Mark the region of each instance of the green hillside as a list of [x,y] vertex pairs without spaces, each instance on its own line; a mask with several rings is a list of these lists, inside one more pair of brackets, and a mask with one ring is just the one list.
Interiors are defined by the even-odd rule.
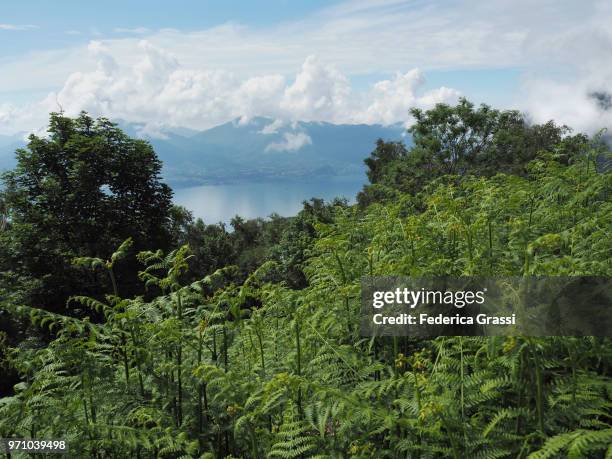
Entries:
[[[151,202],[146,213],[130,200],[131,186],[111,158],[140,157],[150,174],[135,174],[141,189],[156,185],[158,170],[149,151],[115,131],[60,117],[56,137],[21,154],[16,172],[5,176],[3,244],[0,254],[0,294],[4,333],[0,335],[0,365],[16,384],[0,400],[0,437],[64,438],[70,446],[67,457],[252,458],[501,458],[612,457],[612,349],[609,337],[440,337],[426,341],[403,337],[366,338],[359,335],[360,281],[363,276],[548,276],[611,275],[612,266],[611,174],[596,165],[611,152],[600,138],[573,133],[552,123],[532,126],[519,113],[474,106],[464,100],[454,107],[440,105],[429,111],[413,111],[416,122],[410,130],[414,145],[380,141],[366,162],[370,181],[356,203],[309,201],[296,217],[232,221],[233,230],[192,220],[185,209],[172,208],[163,216],[161,206]],[[75,236],[80,223],[65,227],[51,198],[64,186],[74,190],[88,176],[74,158],[95,147],[107,155],[111,188],[81,218],[109,242],[91,247]],[[164,251],[147,239],[147,232],[125,230],[156,221],[164,231],[154,235]],[[46,148],[67,153],[61,163],[50,164],[40,152]],[[48,252],[55,254],[46,274],[33,258]],[[46,208],[44,243],[35,224]],[[104,220],[126,217],[126,225],[112,225]],[[35,239],[38,251],[20,252]],[[44,163],[55,172],[45,175],[37,165]]]

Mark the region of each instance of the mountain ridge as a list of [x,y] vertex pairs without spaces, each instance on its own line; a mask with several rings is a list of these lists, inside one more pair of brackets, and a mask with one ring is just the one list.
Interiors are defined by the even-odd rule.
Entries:
[[[151,131],[142,123],[133,123],[120,120],[116,124],[129,135],[146,140],[150,143],[163,163],[163,178],[174,188],[211,184],[221,184],[290,179],[307,179],[331,176],[343,176],[362,175],[365,169],[363,161],[374,148],[377,139],[411,141],[405,134],[405,128],[400,124],[388,126],[361,124],[337,124],[315,121],[301,121],[287,122],[264,117],[255,117],[247,121],[238,118],[202,131],[179,127],[164,127]],[[14,150],[26,143],[9,142],[9,137],[0,137],[0,169],[7,169],[15,165]]]

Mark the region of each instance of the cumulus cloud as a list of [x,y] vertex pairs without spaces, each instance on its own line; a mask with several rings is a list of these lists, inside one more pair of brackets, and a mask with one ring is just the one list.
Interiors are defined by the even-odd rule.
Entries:
[[301,70],[297,75],[293,84],[286,88],[280,105],[281,109],[291,114],[294,118],[304,120],[326,120],[339,121],[346,118],[350,111],[349,104],[351,93],[350,83],[346,77],[333,66],[323,64],[314,56],[308,56],[303,64]]
[[267,135],[276,134],[280,128],[281,128],[285,125],[284,121],[280,119],[277,119],[265,126],[259,131],[259,133]]
[[270,143],[265,149],[265,151],[281,151],[294,152],[299,150],[305,146],[312,144],[312,140],[310,136],[302,132],[296,133],[284,133],[282,141]]
[[[93,63],[91,70],[74,72],[69,75],[59,91],[51,93],[40,102],[23,107],[0,106],[0,132],[35,128],[44,124],[44,119],[32,119],[60,109],[72,116],[84,110],[94,115],[142,123],[144,132],[153,136],[161,132],[160,126],[178,126],[196,129],[204,129],[238,118],[244,123],[256,116],[270,117],[277,121],[263,128],[264,133],[275,133],[285,123],[290,124],[298,120],[343,123],[365,122],[387,124],[406,121],[409,117],[408,111],[411,106],[430,107],[437,102],[449,102],[456,98],[457,91],[442,88],[417,95],[425,79],[419,70],[415,70],[375,84],[371,91],[357,92],[353,90],[348,78],[334,66],[313,56],[307,57],[293,78],[288,79],[278,73],[241,78],[232,72],[221,70],[200,70],[186,69],[174,55],[143,39],[136,44],[139,51],[138,57],[130,62],[124,62],[102,41],[91,41],[88,46],[88,55]],[[281,143],[271,145],[271,151],[281,150],[294,151],[306,145],[310,139],[300,134],[292,134]]]
[[425,83],[424,74],[418,69],[414,69],[404,74],[398,72],[393,79],[380,81],[373,86],[371,102],[363,113],[359,114],[359,121],[366,123],[374,123],[391,124],[408,118],[406,115],[412,107],[432,107],[438,103],[455,102],[460,95],[459,91],[449,88],[443,87],[418,95],[418,91]]
[[[78,43],[69,48],[29,52],[3,59],[0,86],[6,91],[39,93],[54,88],[65,106],[74,103],[64,99],[71,91],[81,93],[88,85],[97,94],[74,104],[113,109],[105,114],[158,123],[176,123],[200,129],[238,116],[245,121],[259,114],[289,120],[297,118],[338,122],[405,122],[407,106],[414,104],[426,107],[438,101],[453,101],[458,91],[443,87],[424,92],[420,76],[408,70],[415,67],[432,70],[520,69],[522,85],[521,93],[505,95],[508,107],[528,111],[536,122],[554,118],[590,132],[610,124],[609,111],[600,109],[589,94],[597,91],[612,93],[612,3],[605,0],[570,0],[548,1],[518,0],[431,2],[400,0],[354,0],[337,3],[297,20],[253,28],[231,22],[195,31],[124,29],[103,42],[104,51],[98,52]],[[365,91],[354,89],[347,76],[389,75],[399,70],[397,74]],[[19,113],[22,107],[11,107],[15,126],[33,115]],[[26,30],[33,27],[3,24],[0,30]],[[100,62],[104,52],[115,62]],[[144,49],[139,39],[145,38],[151,49]],[[55,93],[49,97],[49,106],[55,106]]]
[[4,103],[0,103],[0,135],[12,135],[21,132],[41,132],[41,128],[47,120],[47,114],[51,111],[57,111],[57,105],[53,108],[48,97],[44,101],[18,106],[14,104]]

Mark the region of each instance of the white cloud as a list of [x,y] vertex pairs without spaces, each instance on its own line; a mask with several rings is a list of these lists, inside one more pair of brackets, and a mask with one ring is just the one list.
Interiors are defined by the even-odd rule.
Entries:
[[[120,32],[131,36],[115,36],[101,41],[102,52],[80,44],[64,49],[26,53],[3,59],[0,85],[6,92],[54,92],[42,106],[55,106],[55,92],[66,107],[99,110],[108,115],[152,123],[176,124],[199,129],[237,117],[246,120],[259,115],[286,120],[307,119],[337,122],[405,122],[407,109],[413,105],[428,107],[439,101],[453,101],[457,96],[457,90],[441,87],[423,92],[424,84],[411,69],[437,70],[522,68],[523,93],[507,95],[517,109],[528,110],[537,122],[551,117],[589,131],[611,124],[608,113],[597,108],[587,93],[597,90],[612,92],[612,3],[604,0],[517,0],[434,2],[391,0],[357,0],[343,2],[297,20],[258,28],[231,23],[191,32],[168,29],[145,31],[142,27]],[[0,131],[25,124],[39,115],[23,113],[27,106],[11,106],[12,118],[0,124]],[[368,90],[357,90],[350,83],[353,76],[393,75]],[[29,107],[42,107],[34,102]]]
[[349,80],[333,66],[323,64],[314,56],[308,56],[304,62],[300,71],[297,75],[293,84],[285,89],[283,98],[280,104],[281,109],[291,114],[295,119],[306,120],[323,120],[339,121],[346,117],[349,109],[351,90]]
[[576,131],[592,133],[604,128],[612,129],[612,109],[608,108],[605,103],[600,103],[594,95],[598,93],[604,96],[612,94],[612,79],[605,82],[597,82],[586,76],[570,83],[559,82],[548,79],[531,79],[526,82],[523,89],[524,99],[521,105],[526,108],[533,121],[540,123],[553,120],[560,124],[566,124]]
[[312,144],[312,139],[307,134],[302,132],[296,133],[284,133],[282,141],[270,143],[265,149],[265,151],[281,151],[294,152],[299,150],[305,146]]
[[397,73],[393,80],[384,80],[375,84],[372,91],[372,101],[367,108],[359,117],[359,121],[366,123],[375,123],[390,124],[405,120],[410,121],[406,115],[412,107],[423,107],[428,108],[433,107],[436,103],[449,102],[455,102],[461,94],[457,90],[444,87],[429,91],[421,96],[418,95],[418,89],[425,84],[425,77],[419,69],[414,69],[404,74]]
[[39,26],[29,24],[23,25],[9,24],[3,23],[5,24],[0,24],[0,30],[15,31],[24,31],[28,30],[37,29],[38,27]]
[[521,92],[517,98],[516,106],[527,111],[535,122],[545,122],[552,119],[559,123],[566,124],[578,131],[593,133],[603,128],[612,129],[612,111],[603,106],[593,97],[593,93],[612,94],[612,30],[609,26],[612,21],[612,4],[608,2],[595,2],[590,9],[593,14],[583,20],[573,20],[565,27],[533,43],[536,52],[548,52],[558,68],[559,76],[542,74],[532,71],[524,78]]
[[[281,75],[273,74],[249,78],[245,81],[239,84],[236,90],[230,89],[227,99],[232,109],[233,116],[240,116],[244,122],[255,116],[281,116],[279,108],[283,91],[286,85],[285,78]],[[220,106],[224,106],[224,100],[219,101]]]
[[[345,75],[380,73],[389,73],[418,66],[425,69],[482,68],[546,64],[557,49],[561,61],[574,60],[576,50],[563,50],[554,40],[558,34],[595,18],[603,24],[612,21],[612,14],[602,6],[598,10],[594,7],[605,2],[583,1],[567,1],[500,0],[489,2],[466,0],[450,3],[402,1],[398,0],[362,1],[342,3],[301,19],[264,27],[250,28],[239,24],[229,23],[201,30],[187,32],[171,29],[162,29],[145,33],[147,41],[172,53],[189,70],[218,69],[231,72],[243,78],[265,74],[290,75],[310,55],[316,55],[324,62],[331,62]],[[56,60],[46,58],[50,51],[38,52],[15,57],[3,65],[0,87],[12,87],[4,81],[14,81],[15,72],[24,80],[21,87],[46,88],[51,84],[62,84],[69,73],[86,70],[83,65],[87,58],[86,46],[77,46],[71,50],[55,50],[54,54],[71,54]],[[138,58],[138,38],[125,36],[104,41],[119,62],[126,63]],[[44,71],[29,73],[19,72],[26,61],[45,61]],[[594,29],[577,42],[580,51],[592,46]],[[58,80],[57,75],[64,71],[64,76]]]
[[23,131],[33,131],[39,129],[45,121],[47,115],[41,116],[42,113],[48,113],[48,111],[44,112],[41,110],[46,110],[46,107],[43,108],[41,103],[31,104],[23,106],[17,107],[13,104],[4,103],[0,105],[0,135],[11,135]]
[[279,129],[283,127],[285,123],[282,119],[277,119],[265,126],[259,131],[259,133],[267,135],[275,134],[277,133]]
[[147,138],[168,139],[169,137],[164,130],[164,126],[162,125],[152,123],[148,123],[144,125],[137,128],[137,136],[140,138]]
[[[186,69],[173,54],[142,40],[136,44],[139,54],[133,62],[126,63],[109,48],[107,42],[93,41],[88,44],[88,56],[92,63],[90,70],[74,72],[67,77],[60,91],[51,93],[40,102],[21,107],[7,105],[0,107],[0,133],[15,130],[31,130],[43,125],[48,112],[63,109],[68,115],[75,115],[84,110],[96,116],[100,115],[145,124],[144,131],[153,136],[163,125],[204,129],[239,117],[243,123],[256,116],[275,118],[275,122],[263,128],[264,133],[274,133],[284,123],[290,124],[298,119],[341,123],[365,122],[388,124],[408,120],[410,106],[428,107],[439,101],[452,101],[456,96],[456,91],[441,88],[422,95],[417,94],[425,79],[418,70],[396,75],[395,79],[378,83],[370,93],[354,92],[347,77],[335,67],[312,56],[307,57],[296,75],[289,82],[283,75],[273,74],[241,78],[232,72],[217,70],[208,71]],[[291,151],[303,146],[307,139],[303,136],[294,134],[282,144],[271,146],[272,150],[282,149]]]

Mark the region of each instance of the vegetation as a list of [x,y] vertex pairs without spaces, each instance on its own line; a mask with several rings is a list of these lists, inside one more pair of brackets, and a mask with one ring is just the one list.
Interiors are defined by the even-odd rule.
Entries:
[[[11,271],[12,282],[23,282],[27,302],[62,313],[68,296],[75,291],[97,294],[101,288],[110,288],[110,280],[85,277],[71,265],[71,259],[78,256],[102,256],[111,252],[126,238],[131,237],[139,250],[157,247],[167,250],[172,245],[169,233],[171,198],[171,189],[159,180],[161,164],[151,147],[144,141],[131,139],[106,119],[95,120],[83,113],[76,120],[57,114],[51,115],[47,139],[31,135],[27,149],[17,150],[17,168],[3,175],[3,202],[10,222],[0,235],[2,243],[1,271]],[[137,280],[134,275],[130,281],[124,279],[124,293],[135,293],[131,284]],[[134,272],[137,266],[128,266]]]
[[[501,112],[462,101],[456,108],[441,105],[427,112],[415,111],[414,149],[380,141],[367,163],[370,181],[360,196],[360,203],[309,201],[295,218],[232,222],[233,231],[194,220],[182,209],[169,209],[170,250],[141,250],[156,240],[137,245],[138,231],[108,251],[71,250],[60,259],[83,278],[112,279],[101,284],[106,293],[71,290],[66,309],[60,313],[32,303],[31,297],[18,294],[19,284],[4,282],[3,316],[30,327],[10,336],[11,346],[5,344],[0,365],[17,373],[20,381],[0,401],[0,437],[66,438],[72,457],[204,457],[503,458],[612,457],[612,351],[609,338],[442,337],[426,341],[407,338],[366,338],[359,336],[360,278],[365,275],[454,276],[483,275],[611,275],[611,173],[596,168],[597,158],[609,151],[599,139],[570,134],[567,128],[554,125],[531,126],[516,112]],[[25,218],[10,196],[3,239],[16,245]],[[123,268],[137,261],[142,289],[126,295]],[[13,279],[12,257],[3,259],[4,279]],[[20,172],[29,157],[20,152]]]

